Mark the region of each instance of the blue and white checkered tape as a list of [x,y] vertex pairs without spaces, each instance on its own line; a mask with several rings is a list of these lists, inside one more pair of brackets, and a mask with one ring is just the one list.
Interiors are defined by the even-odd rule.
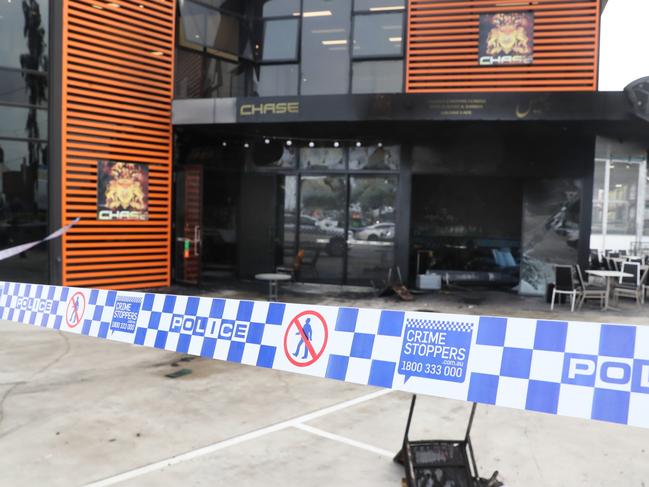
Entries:
[[461,315],[278,303],[0,282],[0,319],[238,363],[435,396],[588,419],[593,419],[649,428],[649,327],[642,326]]

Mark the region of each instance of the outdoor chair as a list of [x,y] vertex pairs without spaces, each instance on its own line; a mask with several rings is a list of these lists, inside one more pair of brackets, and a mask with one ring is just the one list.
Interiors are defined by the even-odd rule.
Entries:
[[646,278],[646,271],[641,277],[640,272],[640,265],[636,263],[626,262],[622,264],[622,271],[633,275],[629,277],[621,277],[618,284],[615,285],[613,292],[616,302],[619,301],[619,297],[627,297],[634,298],[637,304],[644,302],[643,295],[643,289],[644,281]]
[[573,275],[571,266],[555,266],[555,286],[552,292],[551,307],[550,309],[553,310],[556,296],[557,294],[562,295],[569,295],[571,300],[571,312],[574,312],[575,304],[577,298],[580,292],[574,285]]
[[590,299],[598,299],[600,302],[600,306],[603,307],[605,302],[606,294],[606,290],[605,288],[592,285],[585,281],[580,266],[576,264],[576,271],[580,287],[581,288],[578,308],[580,311],[585,300]]

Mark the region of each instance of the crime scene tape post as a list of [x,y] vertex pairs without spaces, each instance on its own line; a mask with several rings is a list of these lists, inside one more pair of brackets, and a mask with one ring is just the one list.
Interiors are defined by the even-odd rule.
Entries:
[[649,428],[649,326],[558,321],[310,305],[79,288],[6,282],[0,282],[0,319],[133,344],[284,371],[447,398]]

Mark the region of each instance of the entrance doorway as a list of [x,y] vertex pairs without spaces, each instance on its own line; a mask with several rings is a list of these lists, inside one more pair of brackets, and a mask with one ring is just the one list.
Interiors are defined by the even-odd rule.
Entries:
[[511,285],[518,283],[522,213],[522,186],[519,181],[512,179],[485,177],[467,177],[432,175],[413,176],[411,213],[412,217],[412,264],[416,273],[424,273],[428,270],[446,273],[451,280],[481,283],[493,283]]
[[174,180],[174,227],[175,231],[174,272],[174,281],[183,283],[196,285],[223,278],[232,278],[237,275],[238,243],[239,226],[238,222],[240,183],[241,172],[235,160],[210,152],[211,157],[205,157],[206,152],[193,159],[199,163],[180,165],[175,169]]

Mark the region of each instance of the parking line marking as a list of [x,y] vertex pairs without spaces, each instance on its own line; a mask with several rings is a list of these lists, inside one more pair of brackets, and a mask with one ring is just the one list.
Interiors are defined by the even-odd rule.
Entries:
[[304,424],[295,424],[293,427],[312,434],[335,441],[374,453],[391,459],[394,457],[395,453],[361,442],[329,432]]
[[167,467],[198,458],[238,444],[282,430],[299,425],[304,422],[312,420],[374,399],[393,392],[393,389],[381,389],[381,390],[346,401],[285,421],[243,434],[194,450],[156,462],[101,480],[87,484],[86,487],[103,487],[112,485],[163,469]]

